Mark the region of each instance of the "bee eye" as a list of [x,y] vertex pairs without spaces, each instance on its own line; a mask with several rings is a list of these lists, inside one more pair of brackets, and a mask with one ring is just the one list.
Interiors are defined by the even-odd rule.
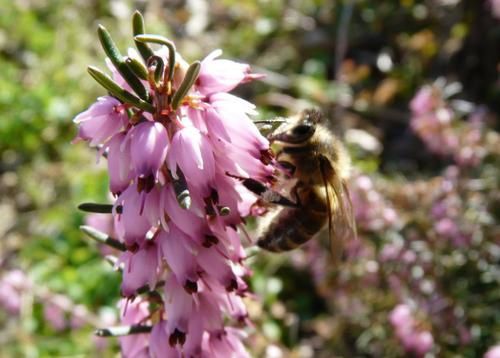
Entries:
[[315,129],[314,125],[312,125],[312,124],[307,122],[302,124],[298,125],[292,129],[292,136],[298,139],[304,140],[308,138],[313,134]]

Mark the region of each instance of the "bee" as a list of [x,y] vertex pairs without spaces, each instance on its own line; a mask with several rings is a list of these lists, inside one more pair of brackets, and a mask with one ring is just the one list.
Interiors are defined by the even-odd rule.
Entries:
[[331,250],[337,260],[341,257],[344,242],[347,238],[356,236],[356,231],[352,207],[347,186],[350,168],[350,158],[341,141],[334,133],[327,118],[317,110],[309,109],[289,118],[268,136],[270,142],[282,148],[276,155],[277,161],[291,173],[290,199],[248,180],[245,186],[253,186],[253,190],[275,205],[273,210],[265,217],[259,231],[258,247],[268,251],[279,252],[292,250],[307,242],[321,231],[327,224]]

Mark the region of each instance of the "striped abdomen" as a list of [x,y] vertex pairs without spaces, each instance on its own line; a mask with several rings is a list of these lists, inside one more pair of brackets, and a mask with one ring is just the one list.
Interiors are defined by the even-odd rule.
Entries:
[[288,251],[294,249],[308,241],[324,227],[327,221],[327,209],[319,199],[312,191],[307,193],[306,202],[302,201],[303,206],[299,208],[281,208],[280,210],[267,227],[262,233],[257,243],[260,248],[274,252]]

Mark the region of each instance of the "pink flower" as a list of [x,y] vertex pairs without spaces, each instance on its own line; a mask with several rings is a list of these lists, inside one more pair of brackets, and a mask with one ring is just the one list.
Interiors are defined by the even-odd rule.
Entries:
[[417,355],[422,356],[423,356],[432,349],[434,342],[434,341],[433,337],[431,333],[427,331],[422,331],[417,334],[416,333],[415,339],[413,343],[413,348]]
[[181,358],[182,354],[176,349],[170,346],[168,337],[166,329],[166,321],[163,320],[158,323],[154,325],[151,334],[149,352],[151,358],[160,358],[164,357],[175,358]]
[[222,50],[215,50],[206,57],[201,63],[201,68],[197,83],[197,88],[202,94],[207,95],[218,92],[227,92],[231,90],[246,79],[249,74],[250,66],[232,61],[223,59],[215,59],[222,54]]
[[489,348],[487,352],[485,353],[483,358],[500,358],[500,343]]
[[399,217],[397,213],[374,187],[372,179],[367,176],[361,175],[353,178],[352,185],[350,193],[358,228],[369,231],[378,231],[397,226],[399,223]]
[[[202,61],[200,73],[193,88],[185,92],[177,107],[172,105],[171,92],[176,94],[187,72],[187,65],[177,53],[175,77],[165,84],[147,83],[154,106],[163,106],[148,114],[131,103],[122,104],[113,98],[93,107],[77,119],[88,124],[80,126],[81,137],[95,144],[104,144],[103,153],[107,153],[111,192],[117,196],[112,214],[116,238],[125,244],[126,250],[120,254],[118,265],[123,268],[121,294],[135,301],[122,302],[122,324],[152,324],[151,333],[119,338],[124,356],[181,357],[186,356],[247,357],[240,332],[227,325],[232,320],[242,324],[249,320],[243,299],[248,289],[243,277],[251,272],[244,264],[245,253],[237,230],[258,198],[244,187],[241,182],[229,175],[249,177],[269,183],[276,169],[268,141],[258,131],[249,116],[256,113],[254,105],[226,92],[257,76],[249,74],[249,65],[215,58],[221,53],[214,52]],[[145,286],[156,292],[154,304],[148,305],[149,296],[140,296]],[[120,74],[110,65],[115,81],[129,90]],[[179,205],[179,195],[189,196],[190,205]],[[123,110],[126,106],[134,114],[130,121]],[[164,49],[157,52],[165,61],[168,57]],[[116,123],[117,112],[124,117],[121,123]]]
[[129,186],[131,181],[133,178],[133,174],[131,168],[131,163],[130,142],[124,139],[126,138],[125,134],[121,132],[114,135],[107,144],[108,150],[108,171],[110,179],[110,190],[113,194],[118,195]]
[[190,178],[190,184],[202,191],[204,196],[209,195],[209,187],[213,186],[213,182],[215,175],[215,166],[213,150],[207,138],[197,129],[191,126],[186,126],[175,133],[167,158],[168,166],[173,177],[177,179],[177,166],[181,169],[186,178]]
[[489,0],[489,4],[491,7],[492,13],[495,18],[500,19],[500,0]]
[[131,142],[130,147],[132,165],[135,171],[136,177],[147,177],[151,175],[157,178],[159,170],[163,164],[167,155],[168,143],[168,135],[164,126],[157,122],[146,121],[134,126],[128,133]]
[[43,310],[44,318],[54,329],[58,331],[62,330],[66,328],[67,324],[65,317],[65,312],[58,306],[50,302],[44,304]]
[[143,286],[148,285],[151,290],[154,290],[157,279],[158,261],[157,263],[158,255],[156,243],[150,240],[143,243],[143,246],[135,254],[128,251],[123,253],[120,257],[120,262],[124,262],[125,266],[123,270],[123,279],[121,289],[122,295],[125,297],[132,297],[136,295],[138,289]]
[[415,353],[418,357],[422,357],[432,349],[434,344],[434,340],[432,334],[428,331],[422,330],[418,328],[418,323],[414,316],[410,307],[405,304],[399,304],[391,311],[389,319],[395,330],[396,335],[404,347],[406,351]]
[[413,323],[413,319],[412,315],[411,310],[407,305],[403,304],[399,304],[391,311],[390,316],[390,322],[396,327],[401,327],[407,325],[412,325]]
[[118,100],[109,96],[107,96],[98,98],[97,102],[92,105],[89,109],[81,113],[75,117],[74,122],[79,125],[79,131],[75,140],[81,139],[90,141],[90,146],[96,146],[104,143],[115,134],[124,129],[128,122],[128,118],[124,108]]
[[417,93],[413,98],[410,103],[410,108],[412,112],[418,115],[424,114],[430,111],[434,108],[435,104],[433,89],[431,86],[423,86]]
[[198,279],[196,261],[192,258],[195,245],[194,240],[189,237],[179,229],[173,223],[169,225],[169,231],[167,232],[162,231],[158,236],[158,240],[161,246],[162,257],[169,263],[169,266],[173,273],[176,277],[178,282],[185,287],[189,287],[194,288]]
[[242,331],[236,329],[230,328],[226,328],[226,329],[211,335],[208,342],[208,352],[210,357],[225,358],[225,357],[236,358],[241,358],[250,357],[241,342],[241,338],[245,336]]
[[151,228],[152,224],[144,212],[144,206],[150,197],[154,198],[154,192],[144,197],[137,190],[134,186],[130,186],[124,191],[123,191],[117,199],[115,205],[122,205],[122,213],[115,215],[115,229],[119,239],[123,241],[127,245],[131,246],[135,244],[139,245],[144,241],[146,234]]
[[30,280],[23,271],[15,269],[4,274],[0,279],[0,305],[4,307],[7,312],[13,315],[19,314],[21,307],[21,300],[23,292],[31,288],[32,284]]
[[[122,323],[125,325],[134,325],[144,323],[145,319],[149,316],[148,303],[149,302],[138,299],[132,302],[124,299],[120,301],[119,306],[121,311]],[[119,338],[122,354],[123,357],[130,358],[149,357],[148,351],[149,339],[148,334],[136,334],[125,336]]]
[[194,303],[193,296],[187,293],[174,276],[170,276],[165,285],[165,309],[169,314],[166,328],[169,339],[170,346],[178,345],[182,347],[185,342],[188,331],[188,325],[193,309]]

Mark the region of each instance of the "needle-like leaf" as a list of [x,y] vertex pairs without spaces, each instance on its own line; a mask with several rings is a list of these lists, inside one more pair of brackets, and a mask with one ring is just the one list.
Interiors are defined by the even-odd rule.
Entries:
[[[145,26],[144,19],[142,15],[139,11],[135,11],[132,18],[133,34],[135,36],[140,35],[145,33]],[[148,45],[142,42],[135,40],[135,44],[139,52],[146,63],[149,59],[154,53]]]
[[154,113],[155,109],[154,106],[132,94],[121,87],[112,79],[107,75],[97,68],[89,65],[88,70],[89,74],[100,84],[114,96],[123,102],[131,104],[138,108],[151,113]]
[[95,331],[95,335],[102,337],[114,337],[125,336],[135,334],[148,333],[152,331],[152,326],[144,325],[131,325],[129,326],[118,326],[100,329]]
[[200,61],[194,61],[189,67],[183,80],[181,84],[177,90],[174,94],[172,98],[172,107],[175,111],[181,103],[183,98],[187,95],[188,92],[195,82],[197,78],[200,71],[201,65]]
[[132,71],[135,75],[144,80],[147,80],[147,77],[148,73],[146,67],[138,60],[134,58],[128,57],[124,60],[128,66]]
[[97,31],[99,39],[104,50],[106,54],[109,58],[118,71],[130,86],[141,98],[145,100],[149,100],[149,94],[146,88],[135,74],[129,67],[111,37],[111,36],[105,27],[100,24]]
[[126,247],[123,243],[118,240],[111,237],[105,233],[86,225],[80,226],[80,230],[84,232],[86,235],[100,243],[102,243],[121,251],[126,251]]
[[[87,212],[96,213],[104,213],[108,214],[112,213],[113,206],[112,204],[90,203],[83,203],[78,206],[79,210]],[[116,212],[120,214],[122,211],[123,207],[120,205],[116,207]]]
[[173,79],[174,72],[175,68],[175,64],[176,50],[174,43],[162,36],[150,34],[145,34],[141,35],[138,35],[134,37],[135,40],[141,42],[147,42],[159,44],[164,45],[168,48],[169,54],[169,71],[167,80]]

